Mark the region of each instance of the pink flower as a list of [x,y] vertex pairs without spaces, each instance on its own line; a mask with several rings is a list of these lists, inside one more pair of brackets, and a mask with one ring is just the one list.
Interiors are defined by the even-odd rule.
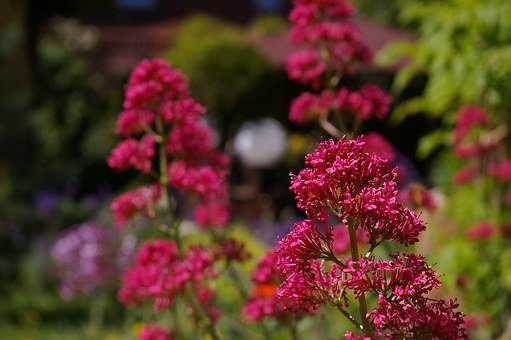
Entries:
[[427,297],[432,290],[441,286],[436,273],[428,267],[423,257],[412,254],[393,255],[390,260],[376,260],[372,258],[364,258],[357,261],[349,261],[343,271],[347,276],[344,281],[344,286],[353,290],[356,297],[370,291],[378,295],[377,307],[368,313],[368,318],[374,326],[376,336],[391,338],[398,335],[407,338],[429,338],[454,339],[467,338],[462,314],[455,311],[457,304],[451,301],[435,300]]
[[377,118],[381,120],[385,118],[389,110],[391,99],[381,88],[376,85],[368,84],[370,85],[364,85],[359,91],[351,92],[347,100],[347,105],[346,109],[355,113],[357,117],[363,121],[367,120],[373,117]]
[[269,318],[284,319],[291,312],[286,310],[286,301],[278,298],[276,293],[280,280],[277,273],[276,268],[277,255],[274,251],[270,251],[260,259],[252,275],[252,281],[254,286],[241,312],[242,316],[250,321],[259,321],[265,318]]
[[230,218],[230,211],[228,203],[224,201],[220,200],[209,200],[200,203],[195,209],[194,215],[195,221],[200,228],[206,228],[210,227],[217,228],[221,228],[226,226]]
[[168,153],[176,157],[196,159],[202,156],[214,151],[213,138],[213,131],[207,126],[199,121],[189,122],[175,126],[169,134],[166,141],[165,146]]
[[[281,272],[282,283],[278,290],[277,295],[279,298],[290,302],[287,308],[296,312],[313,313],[322,305],[328,303],[333,303],[341,297],[342,285],[342,271],[337,264],[333,264],[328,270],[323,261],[317,260],[310,260],[307,267],[306,265],[294,272]],[[278,267],[283,268],[282,263]]]
[[419,209],[423,208],[429,211],[434,211],[437,207],[437,203],[435,198],[432,193],[423,186],[417,183],[411,183],[405,190],[401,191],[399,197],[400,201],[414,209]]
[[323,40],[334,40],[339,39],[338,28],[334,26],[342,20],[352,16],[353,12],[353,6],[347,1],[296,1],[293,9],[289,15],[289,19],[293,25],[290,33],[294,42],[309,42],[314,43]]
[[214,305],[215,297],[215,292],[211,288],[204,286],[199,286],[195,288],[195,293],[198,301],[205,310],[207,315],[213,323],[216,323],[220,317],[221,313],[219,309]]
[[489,164],[487,170],[489,175],[501,181],[506,182],[511,181],[511,159],[507,159],[499,162]]
[[143,109],[154,110],[158,104],[173,99],[179,98],[188,95],[188,83],[186,78],[181,72],[170,67],[164,60],[158,59],[146,59],[139,63],[133,71],[126,87],[124,106],[125,110],[134,109]]
[[128,139],[118,144],[114,150],[113,149],[108,159],[108,164],[112,169],[119,170],[125,170],[131,168],[141,171],[143,173],[149,173],[152,166],[152,160],[155,154],[155,146],[156,140],[154,136],[150,135],[146,135],[139,141],[135,139]]
[[353,290],[356,296],[360,296],[370,290],[383,295],[389,294],[396,299],[416,299],[427,294],[434,289],[440,287],[440,283],[435,272],[428,267],[423,257],[413,254],[407,254],[405,255],[393,255],[390,261],[376,260],[372,258],[362,259],[355,261],[350,260],[342,271],[349,276],[343,281],[346,287]]
[[144,187],[140,187],[132,191],[127,192],[119,196],[112,201],[111,206],[114,216],[115,223],[119,227],[123,226],[126,222],[132,218],[137,214],[140,214],[149,218],[154,217],[154,209],[156,202],[161,198],[161,190],[159,185],[155,184],[155,185]]
[[168,331],[156,324],[146,324],[141,330],[139,336],[139,340],[169,340],[171,339],[171,335],[169,331]]
[[245,249],[245,244],[242,242],[232,238],[227,238],[217,244],[217,246],[214,255],[215,260],[220,259],[224,259],[229,262],[244,262],[251,257],[250,253]]
[[332,248],[335,254],[341,254],[347,252],[350,246],[350,241],[349,234],[348,230],[346,226],[342,224],[339,225],[334,227],[333,230],[333,244]]
[[396,181],[397,171],[385,160],[364,151],[364,142],[362,138],[352,139],[343,138],[337,141],[326,141],[319,144],[315,151],[307,155],[305,162],[306,167],[292,178],[290,190],[295,193],[298,208],[304,210],[310,219],[326,220],[330,211],[346,224],[353,220],[357,221],[359,226],[369,232],[370,236],[374,240],[381,238],[395,240],[404,244],[410,244],[416,242],[419,234],[425,227],[415,213],[401,205],[397,200],[398,193]]
[[347,331],[344,336],[344,339],[347,340],[373,340],[369,337],[364,336],[360,335],[356,335],[351,331]]
[[[333,241],[332,248],[335,254],[341,254],[345,253],[349,250],[350,246],[349,232],[346,226],[342,224],[338,224],[340,225],[334,226],[332,234],[333,236]],[[366,231],[359,227],[356,232],[357,241],[359,245],[366,244],[369,240],[369,235]]]
[[279,257],[277,267],[280,273],[287,275],[300,270],[309,264],[310,259],[333,258],[332,245],[333,241],[331,228],[327,228],[325,232],[319,231],[312,220],[306,220],[294,225],[292,231],[279,241],[276,251]]
[[218,170],[213,167],[208,165],[196,166],[191,166],[182,161],[175,161],[169,165],[168,172],[170,183],[170,185],[186,193],[197,193],[201,198],[212,199],[220,196],[224,196],[226,189],[226,184],[225,180],[226,174],[224,171]]
[[396,148],[395,150],[394,146],[381,135],[374,132],[370,132],[363,136],[364,142],[364,150],[369,153],[376,155],[388,161],[392,162],[396,159],[397,155]]
[[127,305],[134,304],[139,304],[148,300],[154,300],[155,308],[159,310],[168,307],[171,303],[176,292],[182,287],[184,280],[173,275],[175,271],[174,267],[179,260],[177,245],[173,241],[159,240],[155,240],[144,243],[139,251],[134,265],[125,272],[123,278],[121,288],[118,295],[121,302]]
[[326,70],[326,64],[321,59],[320,55],[314,50],[304,50],[293,53],[289,56],[287,62],[286,67],[289,77],[294,80],[303,84],[319,85],[319,79]]
[[483,153],[480,145],[478,144],[468,144],[470,145],[462,144],[456,144],[454,147],[454,152],[455,156],[461,159],[466,158],[472,158],[480,155]]
[[251,278],[254,283],[278,283],[279,281],[278,273],[276,267],[278,258],[278,254],[274,250],[267,252],[267,254],[260,259],[258,263],[256,268],[252,274]]
[[151,111],[143,110],[125,110],[119,114],[116,124],[116,133],[121,136],[128,137],[143,132],[145,128],[150,126],[154,119],[154,115]]
[[192,247],[181,257],[175,242],[164,240],[152,240],[143,244],[132,267],[127,270],[124,274],[121,288],[118,295],[121,302],[127,305],[138,304],[148,301],[152,301],[156,310],[161,310],[167,308],[171,305],[176,294],[182,292],[187,283],[198,285],[202,280],[212,278],[215,274],[212,267],[213,261],[208,252],[200,247]]
[[161,114],[166,123],[171,123],[175,124],[190,123],[195,123],[205,114],[206,110],[200,103],[191,98],[182,98],[180,99],[166,102],[162,105]]
[[468,339],[464,324],[463,314],[456,311],[458,304],[453,301],[449,301],[429,299],[421,299],[417,301],[412,301],[396,299],[390,299],[380,295],[378,298],[378,307],[367,314],[374,327],[376,335],[387,338],[393,338],[398,337],[418,339]]
[[471,227],[466,231],[466,235],[467,239],[475,241],[476,240],[486,240],[490,239],[494,236],[496,232],[496,228],[491,222],[483,221]]
[[188,275],[187,279],[196,282],[198,282],[204,278],[210,278],[216,275],[212,267],[213,263],[213,259],[209,252],[205,249],[201,247],[197,246],[193,246],[185,253],[183,262],[182,263],[183,271]]
[[454,184],[458,185],[462,185],[472,181],[478,175],[477,170],[476,168],[470,165],[467,166],[459,170],[458,171],[454,176]]
[[252,274],[252,280],[254,287],[242,311],[242,316],[251,321],[259,321],[265,318],[274,318],[278,320],[284,320],[292,315],[299,317],[305,313],[313,312],[310,307],[302,305],[296,305],[292,300],[287,297],[281,296],[278,288],[281,282],[276,266],[277,262],[278,256],[274,250],[267,253],[259,262],[255,270]]
[[333,107],[335,100],[333,94],[329,91],[324,91],[319,95],[315,95],[311,93],[307,92],[302,93],[300,96],[294,99],[291,105],[289,115],[289,119],[293,122],[300,124],[306,123],[320,117],[326,117]]
[[491,320],[491,319],[488,315],[481,313],[472,313],[467,315],[466,315],[464,319],[465,321],[465,326],[468,331],[472,331],[477,329],[481,327],[482,326],[487,325]]
[[485,126],[489,123],[486,111],[482,108],[475,106],[465,106],[459,109],[457,116],[456,126],[454,132],[454,137],[455,143],[458,143],[465,138],[474,127],[479,126]]

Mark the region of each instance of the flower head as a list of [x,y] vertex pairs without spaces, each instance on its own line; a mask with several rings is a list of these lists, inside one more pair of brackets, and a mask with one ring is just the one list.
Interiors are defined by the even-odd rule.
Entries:
[[156,324],[146,324],[141,330],[139,336],[139,340],[171,340],[171,333],[160,326]]
[[456,143],[461,142],[470,132],[474,128],[478,126],[485,126],[489,123],[488,119],[487,114],[484,109],[476,106],[466,106],[459,109],[457,117],[456,126],[454,132],[454,139]]
[[301,270],[302,267],[308,265],[311,259],[330,258],[333,256],[332,251],[332,245],[333,241],[331,228],[328,228],[325,232],[319,231],[312,220],[306,220],[294,225],[292,231],[280,240],[276,251],[279,256],[277,267],[280,273],[286,275]]
[[152,160],[155,154],[155,146],[156,140],[154,136],[150,135],[146,135],[140,140],[132,139],[128,139],[118,144],[112,152],[108,159],[108,164],[112,169],[119,170],[125,170],[129,168],[133,168],[144,173],[149,173],[152,166]]
[[507,159],[499,162],[489,164],[487,170],[489,175],[499,180],[504,182],[508,182],[511,181],[511,159]]
[[119,300],[127,305],[138,304],[148,301],[152,301],[156,310],[160,310],[166,308],[172,304],[175,295],[183,290],[186,284],[190,283],[195,285],[200,284],[203,279],[213,277],[214,273],[212,267],[213,259],[205,249],[198,247],[192,247],[183,255],[179,254],[176,242],[164,240],[152,240],[143,244],[137,255],[135,263],[124,273],[122,286],[119,292]]
[[291,54],[288,58],[286,66],[287,71],[290,78],[298,82],[305,84],[318,85],[319,79],[326,70],[326,64],[321,59],[319,53],[314,50],[303,50]]
[[132,136],[144,132],[152,123],[154,118],[154,114],[150,111],[146,110],[135,110],[126,110],[120,113],[116,123],[116,133],[121,136],[126,137]]
[[397,170],[392,168],[389,162],[374,155],[366,153],[364,149],[365,144],[362,138],[351,139],[343,138],[337,141],[326,141],[319,144],[316,150],[306,156],[306,167],[296,175],[292,177],[291,189],[295,194],[298,207],[306,212],[309,218],[325,221],[330,213],[334,213],[345,224],[354,223],[368,231],[373,241],[381,238],[392,239],[405,244],[410,244],[416,242],[419,234],[425,227],[415,213],[401,205],[397,199],[398,193],[396,180],[397,176]]
[[126,110],[133,109],[145,109],[152,110],[157,109],[158,105],[169,100],[182,97],[188,95],[188,82],[184,75],[178,70],[172,68],[164,60],[158,59],[154,59],[150,60],[146,59],[139,63],[133,71],[126,87],[125,94],[124,107]]
[[131,191],[122,194],[113,200],[111,204],[111,210],[113,211],[115,223],[119,227],[125,226],[126,222],[133,218],[134,216],[139,214],[149,218],[155,217],[155,206],[161,196],[161,187],[157,184],[149,186],[143,186]]
[[467,239],[472,240],[487,240],[491,238],[495,235],[496,231],[496,226],[494,226],[491,222],[483,221],[484,222],[480,222],[475,225],[471,227],[466,231],[466,235]]

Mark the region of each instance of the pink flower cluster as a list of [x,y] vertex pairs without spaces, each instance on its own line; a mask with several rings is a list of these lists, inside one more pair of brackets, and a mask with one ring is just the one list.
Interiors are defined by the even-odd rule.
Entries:
[[423,208],[431,212],[435,211],[438,205],[437,200],[431,192],[426,188],[420,184],[413,183],[399,193],[399,198],[402,203],[415,209],[421,209]]
[[[453,180],[456,185],[462,185],[470,182],[480,176],[485,175],[492,177],[502,182],[507,182],[511,181],[511,160],[505,159],[501,159],[501,151],[503,147],[501,133],[496,129],[492,131],[488,114],[484,109],[476,106],[467,106],[461,108],[458,112],[455,128],[453,133],[454,149],[455,154],[458,158],[466,160],[467,163],[455,174]],[[488,164],[485,163],[487,158],[494,159]]]
[[155,206],[161,196],[161,188],[159,184],[154,184],[152,185],[139,187],[131,191],[125,192],[113,200],[111,204],[111,208],[113,212],[115,222],[117,226],[121,226],[136,215],[139,214],[152,219],[155,215]]
[[488,175],[497,179],[503,182],[510,182],[511,180],[511,159],[506,159],[501,161],[492,163],[489,164],[487,170]]
[[146,174],[150,172],[152,165],[152,161],[155,154],[155,150],[156,138],[151,135],[146,135],[140,140],[130,138],[118,144],[111,154],[108,159],[108,164],[112,169],[119,170],[125,170],[131,168],[133,168],[141,172]]
[[274,250],[270,250],[264,257],[260,259],[252,275],[251,279],[254,286],[247,301],[242,311],[242,316],[250,321],[259,321],[266,318],[273,318],[279,320],[285,320],[290,317],[300,317],[304,314],[314,312],[311,308],[305,304],[297,305],[293,299],[278,294],[277,289],[282,282],[281,281],[277,267],[278,255]]
[[135,263],[124,273],[122,284],[119,294],[120,301],[127,305],[139,304],[151,301],[157,311],[167,308],[171,305],[176,294],[183,293],[188,285],[192,286],[197,298],[207,310],[213,321],[219,317],[218,310],[212,304],[214,295],[204,282],[216,275],[213,269],[214,260],[206,250],[200,247],[192,247],[180,256],[176,242],[164,240],[152,240],[144,243],[137,255]]
[[331,112],[351,113],[361,121],[366,121],[373,117],[380,119],[384,119],[390,107],[390,98],[381,88],[376,85],[369,84],[363,86],[359,91],[351,91],[346,88],[342,88],[336,92],[329,90],[325,90],[318,95],[308,92],[304,92],[291,103],[289,118],[292,122],[303,124],[321,118],[327,118]]
[[251,279],[254,287],[242,311],[242,316],[250,321],[259,321],[265,318],[272,318],[281,319],[286,316],[285,301],[279,300],[276,294],[277,289],[280,283],[276,268],[277,254],[273,251],[269,251],[265,256],[260,259],[254,272]]
[[[124,111],[120,113],[116,125],[116,133],[125,139],[115,147],[108,159],[109,166],[117,171],[133,169],[145,174],[155,171],[154,160],[158,148],[163,149],[167,160],[168,175],[170,179],[168,184],[174,188],[188,194],[196,194],[200,201],[196,214],[198,224],[203,227],[224,226],[229,218],[229,212],[227,180],[229,161],[228,157],[215,149],[213,130],[204,123],[203,118],[206,111],[204,107],[190,97],[187,79],[181,72],[171,67],[161,59],[143,60],[133,71],[125,90]],[[162,190],[148,194],[147,189],[141,188],[122,195],[113,201],[112,208],[117,225],[122,226],[133,217],[139,214],[150,218],[154,216],[154,206],[160,198]]]
[[[357,339],[387,338],[422,338],[455,339],[467,338],[462,314],[456,311],[456,302],[431,299],[429,293],[440,286],[437,275],[426,263],[422,256],[411,254],[392,255],[389,260],[376,259],[371,252],[382,240],[393,240],[406,245],[417,242],[419,233],[426,228],[415,213],[399,203],[396,185],[397,172],[387,160],[376,155],[366,152],[364,137],[353,139],[342,138],[337,141],[326,141],[319,144],[315,150],[306,156],[304,169],[292,177],[291,190],[295,193],[298,207],[306,212],[309,219],[295,224],[290,233],[280,240],[275,252],[277,259],[276,271],[281,281],[276,293],[281,301],[290,301],[287,311],[313,312],[326,303],[336,306],[346,315],[350,313],[343,308],[350,306],[350,294],[361,301],[368,293],[376,297],[376,305],[364,313],[360,327],[365,333]],[[356,243],[370,243],[369,253],[361,258]],[[349,246],[353,258],[337,258],[338,253],[346,252]],[[333,214],[342,225],[330,227],[329,222]],[[345,339],[354,339],[355,335],[348,331]],[[358,322],[351,316],[352,322]]]
[[[343,224],[338,224],[332,228],[332,234],[333,238],[331,247],[333,252],[336,256],[341,256],[348,252],[350,245],[350,240],[348,228]],[[369,234],[364,230],[360,228],[356,230],[356,235],[358,244],[361,245],[367,244],[369,240]]]
[[419,233],[426,228],[415,213],[401,204],[398,199],[397,180],[397,172],[389,162],[375,155],[365,152],[363,138],[349,139],[343,138],[337,141],[332,140],[321,142],[315,150],[306,156],[304,169],[292,177],[290,189],[295,193],[298,208],[306,212],[309,218],[324,221],[332,214],[339,218],[341,222],[347,225],[354,222],[369,233],[371,240],[391,239],[407,245],[417,242]]
[[321,84],[320,79],[326,70],[327,69],[327,65],[322,59],[319,53],[315,50],[303,50],[294,53],[289,56],[287,61],[286,68],[288,74],[291,79],[303,84],[310,84],[314,87],[318,88]]
[[214,251],[214,256],[215,260],[219,260],[223,259],[228,262],[244,262],[250,258],[250,255],[246,249],[244,243],[235,239],[231,238],[226,238],[216,245],[216,249]]
[[482,241],[490,239],[496,234],[497,230],[496,226],[490,222],[486,221],[482,221],[472,226],[466,230],[466,238],[473,241],[477,240],[481,240]]
[[170,340],[173,338],[172,337],[169,331],[156,324],[146,324],[141,330],[139,334],[139,340]]
[[479,157],[493,150],[499,146],[499,142],[489,139],[481,138],[481,133],[489,128],[489,121],[487,112],[482,108],[475,106],[466,106],[459,109],[454,132],[455,155],[460,158],[466,158]]
[[344,282],[345,286],[353,290],[356,296],[371,292],[377,295],[377,307],[368,313],[368,317],[374,327],[375,335],[387,338],[415,338],[456,339],[467,338],[462,314],[456,311],[457,304],[452,301],[437,300],[426,297],[432,290],[440,287],[440,283],[435,272],[427,266],[423,257],[412,254],[405,255],[393,255],[392,259],[387,261],[370,258],[357,261],[349,261],[344,271],[348,276]]
[[[287,72],[290,78],[304,85],[309,85],[316,90],[337,87],[339,80],[343,74],[353,72],[357,65],[368,63],[372,57],[370,50],[364,43],[356,27],[350,19],[354,12],[353,7],[349,1],[339,0],[295,0],[293,8],[289,16],[292,26],[290,30],[290,34],[293,41],[298,44],[305,45],[305,48],[289,55],[286,67]],[[384,119],[390,107],[390,98],[379,86],[367,84],[358,90],[350,90],[344,87],[335,91],[325,90],[317,94],[304,92],[292,102],[288,118],[295,123],[302,124],[321,118],[326,119],[332,113],[339,112],[347,114],[349,118],[359,121],[365,121],[374,117],[380,119]]]
[[[355,25],[349,20],[355,11],[349,1],[329,0],[295,0],[293,8],[289,16],[292,26],[290,32],[292,41],[299,44],[306,44],[317,50],[321,47],[324,55],[320,56],[309,53],[298,52],[290,57],[288,68],[291,77],[303,83],[312,83],[327,69],[345,72],[350,70],[356,63],[367,63],[372,57],[370,50],[363,42]],[[307,71],[311,69],[315,69],[312,73]]]

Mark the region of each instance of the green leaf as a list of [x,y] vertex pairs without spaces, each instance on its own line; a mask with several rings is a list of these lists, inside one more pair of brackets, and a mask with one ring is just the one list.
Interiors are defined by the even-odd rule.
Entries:
[[398,42],[389,44],[379,51],[375,57],[375,62],[377,66],[387,67],[392,66],[401,60],[412,56],[414,52],[415,48],[414,43],[404,42]]
[[424,98],[420,97],[415,97],[400,104],[393,112],[391,118],[391,122],[395,124],[401,123],[402,121],[410,116],[417,114],[424,110],[426,106]]
[[451,133],[447,131],[440,130],[433,132],[420,139],[417,151],[417,156],[422,159],[428,157],[433,151],[439,147],[444,145],[450,142],[451,137]]

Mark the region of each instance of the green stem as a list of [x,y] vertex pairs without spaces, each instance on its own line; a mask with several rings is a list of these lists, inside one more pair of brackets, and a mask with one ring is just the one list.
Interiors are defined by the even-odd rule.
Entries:
[[165,142],[163,137],[165,136],[165,131],[163,123],[160,117],[156,117],[156,127],[157,133],[160,138],[158,139],[159,143],[159,178],[161,186],[162,194],[162,204],[165,210],[169,213],[171,213],[171,209],[168,194],[168,182],[167,161],[167,157],[165,147]]
[[292,340],[299,340],[299,338],[297,330],[296,323],[294,319],[291,319],[288,323],[290,334]]
[[[360,256],[358,248],[356,233],[355,228],[355,223],[351,222],[348,225],[349,234],[350,238],[350,242],[351,254],[354,261],[359,260]],[[362,323],[362,328],[365,334],[369,336],[369,327],[366,316],[367,314],[367,303],[365,298],[365,294],[362,294],[358,299],[360,315]]]
[[[161,118],[157,117],[156,120],[156,129],[159,136],[159,176],[162,193],[162,205],[164,210],[170,215],[172,214],[172,209],[169,198],[168,185],[169,182],[167,168],[167,158],[164,141],[165,131]],[[193,293],[186,289],[185,296],[192,308],[193,314],[199,318],[205,320],[208,332],[213,340],[219,340],[221,339],[217,332],[214,323],[204,311],[196,299]],[[183,255],[182,242],[180,232],[180,223],[174,223],[174,239],[177,244],[180,255]]]

